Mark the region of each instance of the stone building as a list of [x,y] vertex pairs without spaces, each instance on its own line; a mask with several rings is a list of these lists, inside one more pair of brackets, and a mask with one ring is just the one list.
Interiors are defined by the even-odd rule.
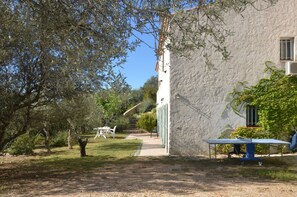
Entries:
[[247,8],[241,15],[231,12],[225,15],[225,21],[227,28],[233,31],[234,35],[227,38],[227,45],[232,57],[229,61],[222,61],[221,57],[210,51],[214,68],[209,69],[198,51],[193,51],[192,56],[190,60],[171,53],[165,47],[156,68],[158,73],[159,87],[157,95],[157,104],[158,130],[165,146],[170,155],[196,155],[207,154],[208,146],[204,141],[206,139],[219,137],[226,126],[230,125],[234,128],[247,124],[246,119],[238,116],[234,113],[222,114],[227,104],[225,97],[231,92],[238,81],[246,81],[251,85],[256,83],[260,78],[265,77],[263,73],[266,61],[270,61],[283,69],[286,61],[296,61],[296,53],[295,53],[297,34],[297,0],[279,0],[277,4],[262,11],[258,11],[252,8]]

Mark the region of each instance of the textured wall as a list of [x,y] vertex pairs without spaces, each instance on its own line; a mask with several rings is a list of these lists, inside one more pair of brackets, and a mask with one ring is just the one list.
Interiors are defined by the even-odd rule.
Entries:
[[163,56],[162,54],[160,60],[158,63],[158,84],[157,101],[157,105],[158,107],[169,103],[170,99],[170,90],[169,86],[170,80],[170,53],[168,50],[164,50]]
[[[162,143],[165,143],[169,141],[170,131],[169,133],[170,118],[169,113],[170,115],[170,104],[169,106],[170,98],[170,53],[168,50],[164,50],[164,52],[160,59],[158,68],[158,83],[157,102],[157,109],[159,109],[163,107],[163,106],[167,104],[168,113],[167,122],[158,121],[158,127],[159,125],[164,129],[164,133],[165,131],[168,127],[167,134],[165,135],[159,135],[162,139]],[[168,151],[170,147],[168,143],[164,144]],[[157,116],[159,117],[162,116],[158,114],[158,110],[157,110]],[[162,124],[167,124],[168,125],[164,125]]]
[[[280,46],[279,42],[281,37],[295,37],[295,44],[297,33],[297,1],[293,0],[279,0],[276,6],[270,8],[263,11],[257,11],[253,9],[249,9],[244,12],[242,16],[231,13],[226,14],[226,20],[227,26],[236,34],[227,40],[229,50],[232,56],[231,60],[227,62],[222,62],[220,55],[213,53],[213,62],[215,65],[215,69],[209,69],[204,63],[204,59],[200,56],[198,51],[194,52],[191,60],[179,57],[171,54],[170,61],[171,68],[170,77],[170,116],[171,120],[170,129],[170,148],[169,153],[172,155],[192,155],[207,154],[208,146],[203,140],[206,139],[219,137],[225,126],[229,124],[235,127],[245,124],[245,119],[236,116],[233,112],[222,116],[222,113],[226,105],[225,97],[233,88],[237,81],[247,81],[253,85],[259,78],[263,77],[264,63],[269,60],[275,63],[281,67],[282,65],[279,59],[280,55]],[[173,96],[179,94],[179,98]]]

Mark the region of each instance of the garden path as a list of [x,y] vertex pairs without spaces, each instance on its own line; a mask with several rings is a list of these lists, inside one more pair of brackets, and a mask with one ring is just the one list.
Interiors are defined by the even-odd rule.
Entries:
[[136,156],[167,156],[166,150],[163,146],[161,142],[161,139],[154,134],[153,133],[152,137],[150,133],[132,133],[134,134],[129,134],[126,139],[138,139],[142,140],[142,144],[138,151],[137,150]]

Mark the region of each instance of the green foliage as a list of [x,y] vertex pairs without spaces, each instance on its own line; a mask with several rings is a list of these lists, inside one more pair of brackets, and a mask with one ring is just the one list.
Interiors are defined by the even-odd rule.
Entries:
[[44,146],[44,136],[40,134],[37,134],[34,139],[34,143],[36,147],[43,146]]
[[107,90],[104,90],[98,93],[96,102],[98,106],[102,108],[103,116],[103,124],[111,125],[117,118],[123,114],[126,109],[125,105],[126,101],[124,95],[111,89]]
[[131,91],[131,95],[129,99],[130,105],[129,107],[132,107],[137,104],[143,101],[143,91],[142,93],[141,89],[136,89],[138,90],[133,90]]
[[20,136],[13,142],[8,150],[9,153],[13,155],[21,155],[26,154],[24,155],[32,154],[35,147],[35,143],[34,142],[35,138],[29,135],[29,133],[27,133]]
[[67,139],[68,135],[67,131],[61,131],[63,132],[59,132],[54,135],[50,140],[50,146],[53,147],[60,147],[67,146]]
[[284,71],[268,64],[271,62],[267,62],[265,72],[271,75],[270,77],[259,80],[257,84],[253,86],[247,86],[246,83],[241,82],[240,84],[241,90],[236,89],[228,96],[232,97],[231,101],[227,106],[231,106],[234,111],[239,114],[242,108],[249,104],[255,106],[259,107],[259,125],[270,132],[272,133],[272,137],[279,138],[286,138],[291,131],[297,124],[297,78],[285,76]]
[[143,95],[145,100],[150,100],[154,103],[156,103],[156,95],[158,88],[158,78],[155,76],[153,76],[145,82],[142,88]]
[[145,130],[149,132],[152,132],[154,128],[155,128],[157,124],[156,115],[155,113],[145,113],[144,115],[143,113],[137,122],[137,127]]
[[138,111],[140,113],[144,113],[150,111],[155,107],[155,103],[151,100],[144,100],[138,108],[137,112]]
[[[227,138],[234,138],[232,139],[239,138],[244,138],[248,139],[252,138],[257,139],[266,139],[271,138],[271,133],[267,131],[260,127],[239,127],[234,130],[234,131],[230,133],[230,136],[224,136]],[[263,154],[268,153],[269,149],[269,145],[256,145],[256,152],[259,154]],[[234,146],[230,145],[219,145],[218,148],[219,152],[224,153],[228,152]],[[245,149],[245,145],[244,146],[243,144],[242,149]]]
[[271,137],[271,134],[267,131],[260,127],[239,127],[235,129],[230,135],[231,138],[248,138],[263,139],[267,138],[266,139]]
[[121,116],[117,118],[114,122],[115,123],[110,124],[113,126],[117,126],[116,128],[116,132],[121,132],[126,129],[128,128],[130,123],[128,118]]
[[[122,11],[120,4],[103,1],[98,2],[93,5],[84,2],[76,3],[68,1],[52,3],[48,1],[43,2],[39,1],[34,2],[14,0],[0,1],[0,33],[0,100],[0,151],[15,139],[29,129],[35,109],[56,102],[60,102],[64,99],[70,100],[75,96],[85,93],[93,93],[112,81],[113,68],[124,61],[128,51],[133,50],[136,45],[130,38],[131,29],[127,27],[131,18]],[[8,127],[15,124],[19,124],[18,128],[13,130]],[[15,121],[22,112],[22,122]],[[98,14],[100,10],[106,14]]]
[[[239,127],[235,129],[235,131],[230,134],[230,137],[233,138],[247,138],[262,139],[266,139],[271,138],[271,133],[267,131],[260,127]],[[257,146],[256,144],[256,152],[259,154],[264,154],[269,152],[269,145],[262,145],[258,144]]]
[[69,129],[69,124],[75,131],[80,131],[82,127],[90,127],[92,128],[100,124],[100,117],[102,117],[102,110],[98,107],[96,103],[96,99],[94,95],[87,94],[83,94],[81,95],[77,95],[77,96],[70,99],[66,99],[62,102],[57,105],[56,106],[55,110],[54,115],[57,119],[51,124],[56,124],[56,122],[60,122],[61,120],[61,116],[63,117],[62,121],[64,122],[61,124],[67,124],[67,125]]
[[[134,51],[140,40],[134,32],[142,34],[148,34],[156,38],[160,36],[170,38],[170,43],[166,47],[173,52],[181,54],[185,52],[192,53],[193,49],[204,49],[207,45],[220,53],[227,60],[229,55],[225,45],[225,38],[232,33],[224,27],[223,13],[229,11],[242,12],[249,6],[254,6],[252,1],[230,1],[222,3],[214,1],[201,1],[193,0],[172,2],[168,1],[108,1],[104,0],[96,1],[79,1],[75,2],[67,0],[63,1],[32,1],[6,0],[0,2],[0,22],[1,26],[0,47],[0,132],[0,150],[27,130],[32,120],[31,116],[36,108],[46,105],[54,101],[59,102],[64,99],[69,100],[83,93],[93,93],[104,87],[113,87],[115,91],[122,90],[123,85],[122,76],[114,73],[113,68],[124,62],[129,51]],[[111,103],[106,105],[105,122],[110,122],[116,118],[126,104],[131,106],[129,102],[120,102],[115,96]],[[155,100],[156,88],[156,80],[154,79],[154,86],[148,86],[145,91],[145,98]],[[8,127],[17,123],[15,115],[22,114],[22,125],[11,133]],[[78,128],[83,126],[80,121],[86,118],[68,117],[71,121],[73,126]],[[167,23],[170,17],[170,24],[175,31],[168,31]],[[161,39],[159,47],[165,47],[165,39]],[[208,63],[210,58],[206,52],[204,56]],[[264,0],[270,5],[276,0]],[[78,111],[70,113],[77,115],[82,111]],[[191,12],[184,12],[189,8],[193,8]],[[199,17],[202,9],[204,17]],[[65,127],[65,122],[57,126]],[[194,29],[193,24],[200,24]],[[161,51],[155,49],[159,56]],[[164,25],[159,25],[161,20]],[[118,114],[113,110],[118,109]]]

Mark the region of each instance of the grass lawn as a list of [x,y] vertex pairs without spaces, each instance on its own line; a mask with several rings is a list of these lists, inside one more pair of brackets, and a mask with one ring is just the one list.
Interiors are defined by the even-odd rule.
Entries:
[[133,162],[135,154],[140,145],[141,141],[139,140],[126,140],[125,138],[128,134],[118,133],[114,139],[110,137],[106,139],[102,138],[98,138],[94,139],[95,134],[85,135],[89,140],[86,149],[87,157],[80,158],[80,149],[78,145],[74,145],[73,149],[68,149],[68,147],[52,148],[52,153],[47,155],[43,149],[35,150],[36,154],[32,156],[12,156],[0,158],[0,193],[20,185],[17,180],[21,180],[33,178],[33,179],[37,178],[65,176],[73,174],[79,175],[87,172],[93,169],[99,168],[105,164],[114,164],[129,163]]
[[[87,157],[80,158],[80,149],[78,145],[73,146],[73,149],[68,149],[68,147],[53,148],[51,149],[52,153],[47,155],[44,150],[40,149],[35,151],[37,155],[31,156],[21,156],[4,158],[0,159],[3,167],[6,164],[16,166],[16,169],[27,168],[34,169],[42,173],[44,170],[51,174],[51,171],[55,171],[56,173],[69,171],[74,172],[81,172],[90,170],[101,166],[105,163],[115,163],[132,162],[135,154],[140,145],[141,141],[139,140],[126,140],[125,138],[128,134],[118,133],[114,139],[109,137],[106,139],[102,138],[98,138],[94,139],[94,134],[87,135],[81,136],[89,139],[86,149]],[[0,179],[4,180],[3,179],[3,175]],[[1,169],[1,163],[0,165],[0,171]]]

